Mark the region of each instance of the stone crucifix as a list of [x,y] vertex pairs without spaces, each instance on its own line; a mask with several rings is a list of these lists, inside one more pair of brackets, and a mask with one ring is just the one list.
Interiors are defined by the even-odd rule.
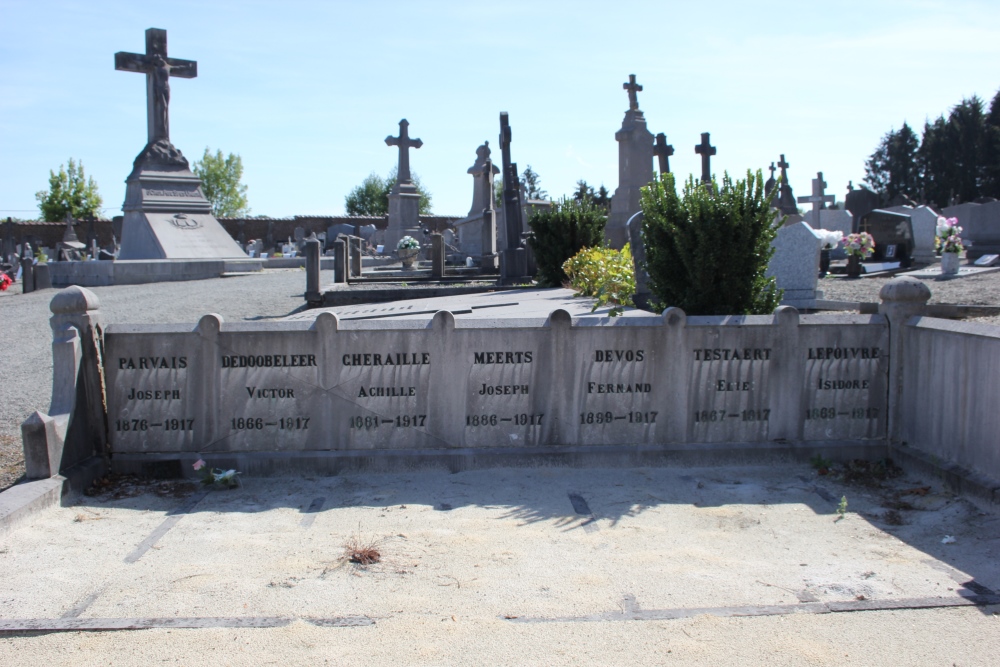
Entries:
[[398,146],[399,150],[399,154],[397,174],[397,183],[408,183],[412,182],[409,164],[409,155],[408,151],[410,147],[418,149],[422,146],[422,140],[418,138],[412,140],[408,135],[408,121],[404,118],[399,123],[399,137],[387,136],[385,143],[390,146]]
[[151,28],[145,31],[146,45],[146,54],[119,52],[115,53],[115,70],[145,73],[147,85],[147,122],[148,144],[163,139],[169,141],[169,110],[170,92],[169,77],[192,78],[197,77],[197,62],[167,57],[167,30]]
[[798,203],[812,203],[813,209],[817,216],[819,210],[825,208],[827,203],[834,203],[836,199],[834,195],[825,195],[825,188],[828,184],[824,181],[822,172],[817,172],[817,178],[812,180],[812,195],[799,197],[797,199]]
[[710,160],[712,156],[717,154],[717,148],[710,145],[710,132],[701,133],[701,143],[695,146],[695,152],[701,156],[702,166],[702,171],[701,182],[707,185],[711,183],[711,173]]
[[653,151],[654,155],[658,157],[659,168],[660,174],[670,173],[669,162],[669,157],[674,154],[674,150],[673,146],[666,143],[666,138],[664,133],[658,133],[655,139],[655,143]]
[[623,84],[623,89],[628,91],[629,101],[629,109],[632,111],[639,111],[639,106],[637,98],[637,92],[643,91],[643,86],[636,83],[636,75],[630,73],[629,78],[629,82]]

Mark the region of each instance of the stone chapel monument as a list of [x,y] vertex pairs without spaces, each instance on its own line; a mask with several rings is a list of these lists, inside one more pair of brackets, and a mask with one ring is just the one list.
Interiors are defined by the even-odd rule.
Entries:
[[612,198],[610,215],[605,229],[605,236],[612,248],[621,249],[629,240],[627,225],[629,219],[640,210],[640,189],[653,179],[654,136],[647,128],[645,117],[639,107],[636,93],[642,90],[642,86],[637,84],[635,75],[629,75],[629,82],[622,85],[629,95],[629,108],[626,112],[621,129],[614,135],[619,144],[619,184]]

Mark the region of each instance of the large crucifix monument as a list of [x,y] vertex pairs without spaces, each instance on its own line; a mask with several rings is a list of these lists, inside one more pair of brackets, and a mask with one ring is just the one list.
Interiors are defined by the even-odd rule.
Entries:
[[640,210],[640,189],[653,179],[654,136],[648,129],[643,113],[639,108],[637,93],[642,91],[642,86],[636,83],[635,74],[629,76],[629,81],[623,84],[623,89],[628,92],[629,104],[620,130],[614,136],[619,145],[619,184],[612,198],[610,214],[605,229],[605,236],[611,247],[621,249],[629,239],[627,225],[629,219]]
[[146,31],[146,54],[119,52],[115,54],[115,69],[146,74],[147,112],[147,145],[135,159],[132,172],[128,176],[119,260],[245,258],[246,254],[211,214],[211,205],[202,192],[200,180],[191,171],[188,161],[170,141],[169,128],[170,77],[193,78],[197,76],[197,62],[167,57],[167,35],[165,30],[151,28]]
[[398,146],[397,180],[389,195],[388,224],[384,239],[384,254],[395,254],[397,244],[403,236],[412,236],[420,241],[419,206],[420,196],[411,175],[409,163],[409,148],[419,149],[423,143],[419,138],[411,139],[408,134],[408,121],[404,118],[399,123],[399,137],[387,136],[385,141],[388,146]]

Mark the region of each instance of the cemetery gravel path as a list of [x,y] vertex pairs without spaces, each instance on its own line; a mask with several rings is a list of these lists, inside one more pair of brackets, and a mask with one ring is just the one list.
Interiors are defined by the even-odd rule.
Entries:
[[[251,321],[284,317],[303,308],[305,274],[299,269],[265,271],[259,275],[248,275],[199,281],[91,288],[99,297],[105,323],[196,323],[203,314],[215,312],[228,321]],[[19,284],[0,294],[0,339],[4,344],[0,356],[0,491],[15,483],[24,473],[19,424],[35,410],[47,411],[50,402],[52,369],[48,305],[56,290],[44,290],[25,295],[19,294]],[[925,280],[932,292],[931,302],[986,305],[1000,305],[1000,271],[945,281]],[[824,298],[838,301],[877,302],[879,292],[889,278],[874,277],[852,280],[830,276],[819,281],[818,288],[824,292]],[[971,320],[1000,325],[1000,317],[987,317]]]

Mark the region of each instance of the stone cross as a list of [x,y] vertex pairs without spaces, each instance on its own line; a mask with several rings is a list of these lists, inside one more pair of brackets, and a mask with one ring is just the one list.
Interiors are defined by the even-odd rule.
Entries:
[[492,161],[489,157],[489,150],[487,146],[486,156],[482,170],[483,180],[484,214],[492,214],[494,211],[494,193],[493,195],[494,184],[493,171],[494,167]]
[[422,146],[422,142],[419,138],[411,140],[408,134],[408,121],[404,118],[399,123],[399,137],[386,136],[385,142],[388,146],[399,146],[399,154],[397,174],[397,181],[400,183],[407,183],[412,182],[409,165],[409,159],[408,148],[413,147],[418,149]]
[[701,155],[702,165],[702,175],[701,179],[704,184],[711,184],[711,176],[710,157],[717,154],[717,148],[710,145],[710,133],[701,133],[701,144],[695,146],[695,152]]
[[629,78],[629,82],[623,84],[623,89],[627,90],[629,98],[629,111],[638,111],[639,107],[636,93],[643,90],[643,86],[636,83],[636,75],[630,73]]
[[513,249],[519,247],[522,227],[520,191],[516,164],[511,162],[511,151],[510,146],[512,135],[507,112],[501,112],[500,117],[501,132],[499,137],[502,155],[502,177],[504,193],[504,218],[505,230],[504,237],[506,244],[504,249]]
[[781,170],[781,177],[783,184],[788,184],[787,174],[787,170],[790,166],[790,164],[786,162],[784,153],[780,155],[780,160],[777,165]]
[[147,122],[148,144],[161,139],[169,141],[169,122],[168,111],[170,96],[169,77],[192,78],[197,77],[197,62],[167,57],[167,30],[151,28],[146,30],[146,54],[119,52],[115,53],[115,70],[145,73],[147,86]]
[[674,155],[674,150],[673,146],[666,143],[666,138],[664,133],[660,133],[656,135],[653,153],[658,157],[659,167],[660,174],[670,173],[669,162],[669,156]]
[[770,173],[770,178],[774,180],[774,175],[776,170],[775,163],[771,162],[769,169]]
[[796,199],[800,203],[812,203],[813,209],[817,216],[820,209],[826,208],[826,203],[835,203],[835,195],[824,195],[825,188],[827,184],[823,179],[822,172],[817,172],[817,178],[812,180],[812,195],[799,197]]

